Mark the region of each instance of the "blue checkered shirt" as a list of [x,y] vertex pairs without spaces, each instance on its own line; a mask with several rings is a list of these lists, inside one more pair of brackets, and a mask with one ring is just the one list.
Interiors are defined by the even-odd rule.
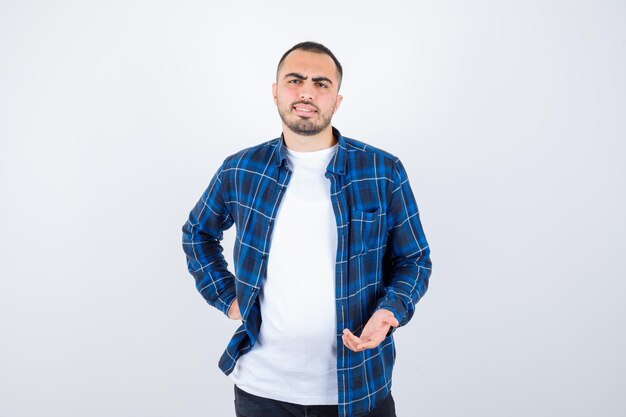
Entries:
[[[344,327],[358,335],[375,310],[382,308],[392,311],[402,327],[412,318],[415,306],[427,289],[431,270],[430,251],[419,218],[418,209],[405,171],[399,159],[388,153],[356,140],[344,137],[333,127],[333,132],[338,141],[338,149],[327,168],[326,177],[331,181],[331,199],[337,225],[338,240],[335,275],[336,287],[338,408],[341,416],[362,416],[382,402],[390,391],[395,354],[393,330],[377,348],[354,352],[343,346],[341,337]],[[195,279],[197,289],[208,303],[227,315],[232,302],[237,298],[243,320],[219,361],[219,367],[227,375],[231,373],[238,358],[253,347],[259,335],[261,318],[258,296],[266,275],[273,225],[291,176],[286,155],[284,139],[281,137],[241,151],[226,158],[191,213],[183,228],[183,244],[189,270]],[[227,268],[221,244],[223,232],[235,223],[236,229],[234,248],[234,276]]]

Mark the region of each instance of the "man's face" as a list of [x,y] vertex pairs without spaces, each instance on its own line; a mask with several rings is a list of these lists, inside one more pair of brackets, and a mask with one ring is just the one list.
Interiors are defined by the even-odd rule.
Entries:
[[307,136],[316,135],[330,126],[332,116],[339,106],[342,98],[338,93],[339,83],[339,76],[333,60],[328,55],[300,50],[295,50],[286,57],[277,75],[277,81],[273,86],[273,97],[278,109],[279,114],[285,126],[296,134]]

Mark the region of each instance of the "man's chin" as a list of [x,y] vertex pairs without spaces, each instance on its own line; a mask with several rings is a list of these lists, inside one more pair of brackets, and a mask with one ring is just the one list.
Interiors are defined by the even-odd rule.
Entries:
[[310,120],[312,119],[299,116],[295,118],[288,114],[279,112],[279,114],[285,126],[286,126],[294,133],[303,136],[313,136],[318,134],[325,130],[330,125],[330,121],[318,114],[319,120]]
[[297,134],[303,136],[313,136],[318,134],[323,130],[319,129],[315,129],[313,130],[307,129],[297,129],[291,128],[292,131]]
[[309,123],[293,123],[291,124],[287,124],[290,130],[299,135],[304,136],[313,136],[318,134],[324,130],[326,126],[320,126]]

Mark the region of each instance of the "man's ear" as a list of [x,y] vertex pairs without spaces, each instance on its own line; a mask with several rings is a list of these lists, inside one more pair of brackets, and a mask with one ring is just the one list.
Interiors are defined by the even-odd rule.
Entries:
[[278,84],[274,83],[272,85],[272,94],[274,103],[277,104],[277,85]]
[[343,97],[342,95],[337,95],[337,98],[335,106],[333,113],[335,113],[338,109],[342,101]]

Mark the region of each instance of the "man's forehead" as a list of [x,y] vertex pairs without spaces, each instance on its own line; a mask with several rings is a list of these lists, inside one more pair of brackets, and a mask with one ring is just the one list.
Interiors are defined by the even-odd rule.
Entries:
[[295,50],[288,55],[283,62],[279,70],[279,76],[283,76],[290,73],[298,73],[304,76],[325,76],[329,78],[336,79],[338,75],[337,67],[331,57],[326,54],[306,51],[302,50]]

